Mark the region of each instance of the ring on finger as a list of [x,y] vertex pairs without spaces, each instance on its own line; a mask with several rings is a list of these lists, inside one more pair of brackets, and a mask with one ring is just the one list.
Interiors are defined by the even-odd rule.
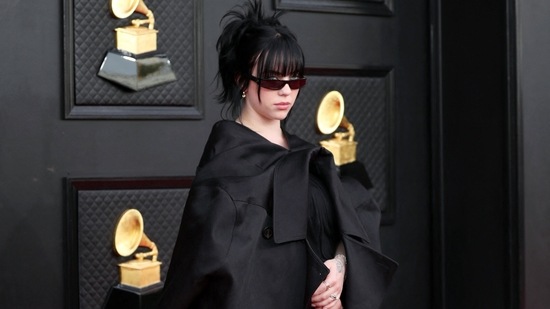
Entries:
[[335,293],[331,293],[329,297],[333,299],[334,300],[340,299],[339,298],[339,296]]

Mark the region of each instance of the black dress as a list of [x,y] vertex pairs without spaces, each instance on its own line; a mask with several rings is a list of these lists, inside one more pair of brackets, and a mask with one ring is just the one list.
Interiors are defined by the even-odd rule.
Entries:
[[341,239],[336,219],[336,213],[328,195],[326,186],[322,182],[320,178],[313,173],[310,173],[309,188],[308,225],[307,240],[315,254],[325,261],[334,257],[337,246]]

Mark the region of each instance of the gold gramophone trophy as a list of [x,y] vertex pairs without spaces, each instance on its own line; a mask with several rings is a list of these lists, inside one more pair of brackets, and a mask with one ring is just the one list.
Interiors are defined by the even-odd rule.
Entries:
[[[140,289],[146,288],[160,283],[160,268],[161,262],[157,261],[158,251],[156,245],[145,235],[143,218],[140,212],[135,209],[129,209],[124,212],[117,223],[114,239],[114,245],[116,252],[120,255],[125,257],[134,254],[135,259],[119,264],[120,270],[120,282],[122,285]],[[140,247],[146,247],[151,250],[147,252],[134,253]]]
[[157,36],[158,30],[154,29],[155,21],[154,14],[145,4],[142,0],[110,0],[111,11],[114,16],[120,19],[124,19],[129,17],[135,13],[145,15],[148,19],[135,19],[131,21],[131,25],[120,27],[115,29],[115,49],[107,52],[102,64],[98,73],[99,76],[129,89],[136,91],[170,82],[175,81],[176,77],[172,69],[170,61],[165,54],[157,52]]
[[[356,153],[357,143],[354,139],[355,133],[353,125],[347,119],[344,115],[344,99],[340,92],[336,91],[331,91],[324,96],[318,108],[317,115],[317,123],[319,131],[324,134],[330,134],[334,133],[333,137],[327,140],[320,141],[321,146],[329,150],[333,155],[335,160],[335,164],[339,166],[356,161]],[[342,128],[346,130],[345,132],[335,132],[338,128]]]

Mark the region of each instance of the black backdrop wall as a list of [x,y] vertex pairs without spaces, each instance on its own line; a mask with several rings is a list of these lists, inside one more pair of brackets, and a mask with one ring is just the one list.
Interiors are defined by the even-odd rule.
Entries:
[[[0,246],[2,253],[0,259],[0,308],[64,308],[66,296],[64,286],[66,280],[65,193],[63,185],[65,177],[115,177],[192,175],[213,121],[218,118],[219,112],[214,104],[205,104],[206,118],[200,121],[140,120],[64,120],[64,94],[63,1],[48,0],[39,2],[3,1],[0,5],[0,35],[3,39],[0,50],[0,169]],[[216,4],[212,1],[205,1],[204,20],[217,20],[211,26],[217,29],[217,21],[230,3]],[[211,99],[214,63],[209,61],[201,64],[208,74],[205,78],[205,88],[196,90],[203,92],[206,98]],[[214,58],[215,30],[205,36],[205,57]],[[107,9],[110,1],[104,1]]]

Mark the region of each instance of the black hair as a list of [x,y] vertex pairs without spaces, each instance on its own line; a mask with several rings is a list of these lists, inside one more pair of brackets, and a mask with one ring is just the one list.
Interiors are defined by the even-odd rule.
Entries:
[[305,62],[303,51],[298,43],[295,35],[285,26],[280,23],[279,18],[284,12],[280,11],[274,12],[270,17],[264,14],[261,0],[249,0],[243,4],[236,6],[222,17],[220,24],[226,21],[216,46],[219,56],[219,67],[217,75],[218,81],[222,86],[221,90],[217,97],[218,103],[229,103],[228,110],[235,119],[240,113],[242,93],[248,86],[253,67],[257,64],[257,77],[262,78],[272,77],[275,73],[285,76],[303,77]]

